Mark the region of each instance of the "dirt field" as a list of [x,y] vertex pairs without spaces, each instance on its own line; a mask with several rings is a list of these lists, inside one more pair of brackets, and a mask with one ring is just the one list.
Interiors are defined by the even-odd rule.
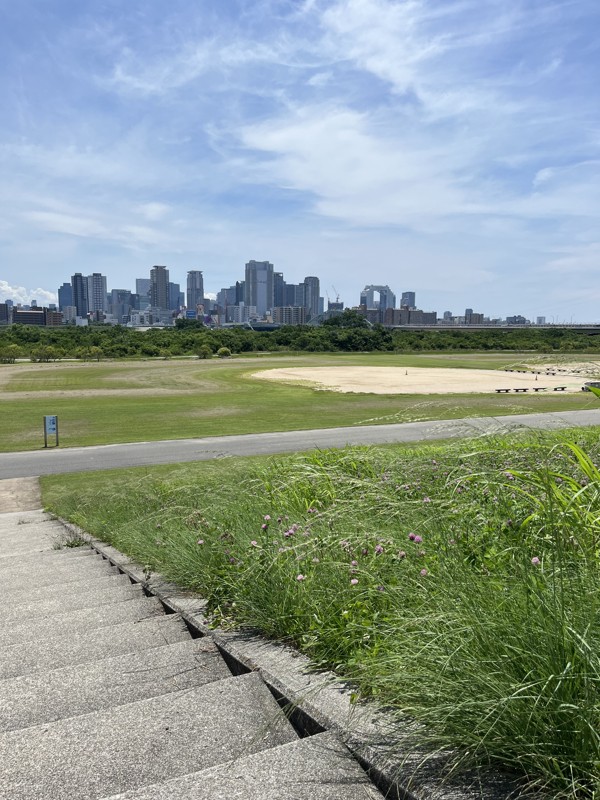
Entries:
[[435,368],[363,367],[318,367],[314,368],[292,368],[272,369],[255,373],[253,377],[267,380],[293,382],[303,385],[311,385],[319,389],[350,393],[395,394],[432,394],[493,392],[497,389],[527,389],[533,394],[533,389],[539,389],[538,394],[542,394],[541,387],[546,387],[544,394],[553,393],[554,386],[566,386],[568,392],[579,392],[588,376],[559,373],[555,375],[510,372],[491,370]]

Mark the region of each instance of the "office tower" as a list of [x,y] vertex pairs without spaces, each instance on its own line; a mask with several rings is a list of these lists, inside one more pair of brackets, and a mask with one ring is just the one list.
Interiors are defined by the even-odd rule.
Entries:
[[88,311],[93,313],[99,311],[105,312],[107,309],[107,278],[99,273],[94,273],[87,277],[87,291]]
[[59,310],[62,311],[64,307],[71,306],[73,305],[73,292],[71,283],[67,283],[65,282],[59,287],[58,292],[58,302]]
[[120,289],[112,289],[110,295],[111,299],[110,304],[110,309],[113,316],[118,320],[119,324],[122,324],[127,321],[134,303],[132,294],[130,290]]
[[178,283],[168,282],[168,309],[177,311],[183,304],[183,302],[180,303],[180,286]]
[[274,294],[274,265],[267,261],[259,262],[252,260],[245,265],[245,296],[244,301],[246,306],[255,307],[258,317],[262,318],[273,308]]
[[274,272],[274,307],[282,307],[286,305],[285,298],[285,290],[286,284],[283,277],[283,273],[279,272]]
[[198,305],[204,305],[204,290],[203,275],[202,271],[197,270],[193,270],[187,272],[187,288],[186,305],[189,310],[195,310]]
[[403,308],[413,309],[416,308],[416,296],[415,292],[403,292],[401,296],[401,300],[400,307]]
[[150,305],[154,308],[166,310],[169,308],[169,294],[168,290],[169,278],[169,271],[166,266],[153,266],[150,271]]
[[72,277],[71,281],[72,291],[72,301],[77,310],[77,316],[82,317],[86,317],[88,312],[88,284],[87,279],[80,273],[75,273]]
[[150,291],[151,281],[149,278],[145,279],[141,279],[137,278],[136,281],[136,293],[140,298],[143,302],[144,297],[148,299],[148,304],[150,301]]
[[[388,286],[367,285],[362,291],[360,297],[360,305],[364,306],[368,309],[379,309],[382,313],[388,308],[394,308],[396,301],[395,295]],[[380,297],[377,301],[373,298],[376,292]]]
[[317,317],[319,314],[319,305],[320,283],[318,277],[308,276],[304,280],[304,299],[303,306],[306,310],[306,316],[307,320]]

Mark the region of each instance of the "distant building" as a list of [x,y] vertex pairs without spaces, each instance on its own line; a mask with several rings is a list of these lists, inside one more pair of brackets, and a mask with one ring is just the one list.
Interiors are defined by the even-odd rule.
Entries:
[[291,306],[285,306],[283,307],[275,307],[272,314],[273,322],[288,325],[301,325],[306,323],[307,319],[307,309],[303,307]]
[[106,277],[99,273],[93,273],[87,277],[87,307],[88,313],[103,312],[108,311],[107,302],[107,281]]
[[537,317],[536,318],[536,325],[545,325],[546,323],[546,317],[544,316],[539,316]]
[[[382,312],[389,308],[395,308],[396,303],[396,299],[395,295],[388,286],[367,285],[362,291],[360,297],[360,305],[365,306],[368,310],[377,309]],[[375,294],[378,294],[378,300],[375,300]]]
[[522,325],[529,324],[529,320],[521,315],[511,316],[506,318],[506,323],[509,325]]
[[149,279],[136,279],[136,290],[135,294],[139,297],[137,305],[134,302],[134,308],[143,309],[151,304],[150,294],[151,280]]
[[150,304],[153,308],[165,310],[169,310],[169,292],[168,288],[169,280],[169,271],[166,266],[153,266],[150,271]]
[[320,282],[318,277],[308,276],[304,278],[304,301],[302,305],[306,311],[306,319],[309,320],[319,316]]
[[203,272],[199,270],[193,270],[187,272],[187,277],[186,306],[188,310],[194,310],[199,306],[204,306],[204,291]]
[[73,291],[72,284],[64,282],[58,290],[58,308],[62,311],[65,307],[69,306],[73,306]]
[[88,312],[88,284],[87,279],[80,273],[75,273],[72,277],[71,281],[72,291],[72,302],[75,306],[77,310],[77,316],[86,317]]
[[132,309],[134,305],[131,291],[123,289],[112,289],[110,297],[111,297],[110,308],[111,313],[115,318],[118,324],[125,324],[128,320]]
[[416,308],[416,296],[415,292],[408,291],[402,293],[401,298],[400,307],[410,309]]
[[6,303],[0,303],[0,325],[8,325],[11,320],[10,306]]
[[274,265],[267,261],[259,262],[252,260],[245,265],[245,293],[244,302],[247,307],[256,307],[256,312],[259,318],[266,316],[267,312],[273,308],[274,302]]

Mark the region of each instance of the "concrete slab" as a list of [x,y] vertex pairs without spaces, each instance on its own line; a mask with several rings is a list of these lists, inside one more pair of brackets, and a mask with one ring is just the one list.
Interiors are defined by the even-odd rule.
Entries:
[[110,589],[112,587],[133,585],[127,576],[114,571],[110,574],[105,574],[95,578],[85,578],[66,583],[43,586],[30,586],[25,583],[19,588],[12,589],[10,593],[2,598],[2,607],[6,610],[14,608],[20,605],[37,602],[42,600],[60,597],[65,598],[79,595],[102,588]]
[[0,481],[0,513],[41,509],[42,506],[39,481],[37,477],[19,478],[7,479]]
[[38,548],[38,549],[21,550],[16,552],[11,549],[0,553],[0,580],[5,569],[9,570],[14,566],[20,565],[24,567],[28,566],[67,563],[71,560],[82,558],[90,558],[98,563],[98,557],[90,547],[79,547],[60,550]]
[[0,584],[4,593],[8,594],[14,589],[18,590],[27,585],[47,586],[55,584],[64,584],[88,578],[98,577],[117,573],[116,568],[111,567],[104,561],[93,559],[78,559],[62,565],[51,564],[47,565],[15,565],[0,571]]
[[129,622],[88,632],[50,638],[14,645],[0,650],[0,679],[39,672],[44,672],[76,664],[87,663],[127,653],[136,652],[190,639],[189,631],[178,615],[171,615],[163,617],[151,618],[138,623]]
[[87,608],[63,612],[41,619],[30,619],[5,625],[0,632],[0,649],[20,643],[39,640],[45,637],[55,637],[86,632],[93,636],[94,630],[127,622],[137,622],[153,617],[164,616],[164,610],[158,599],[143,597],[139,599],[127,600],[95,608]]
[[145,596],[140,586],[131,584],[127,581],[121,585],[110,584],[109,587],[93,588],[74,594],[62,595],[39,599],[33,602],[19,604],[11,607],[0,607],[0,621],[1,625],[17,624],[29,619],[43,619],[58,614],[86,608],[95,608],[132,599],[140,599]]
[[296,735],[257,673],[241,676],[100,712],[0,734],[0,799],[5,800],[30,800],[34,797],[42,797],[46,800],[89,800],[159,782],[293,741]]
[[208,639],[190,640],[86,664],[0,681],[0,732],[24,728],[114,707],[231,677],[230,672],[214,644]]
[[382,796],[340,741],[332,733],[325,733],[306,738],[186,776],[111,797],[103,800],[249,800],[362,800],[382,800]]

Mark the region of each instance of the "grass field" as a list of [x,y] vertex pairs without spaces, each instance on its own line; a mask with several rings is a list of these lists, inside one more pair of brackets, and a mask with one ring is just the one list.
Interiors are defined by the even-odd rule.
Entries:
[[597,401],[588,394],[497,395],[492,393],[441,396],[345,394],[258,380],[249,376],[259,369],[289,366],[414,366],[500,369],[531,362],[532,354],[501,353],[436,355],[359,354],[261,355],[223,360],[202,361],[197,359],[35,364],[0,365],[0,452],[37,449],[42,446],[42,416],[58,414],[62,447],[288,430],[511,414],[593,408]]
[[351,448],[279,458],[237,459],[207,463],[42,478],[44,501],[51,510],[75,522],[167,578],[201,593],[208,601],[215,623],[249,626],[294,643],[320,665],[332,667],[355,683],[358,692],[425,723],[417,738],[397,741],[398,753],[412,747],[457,748],[457,762],[491,764],[515,770],[527,785],[549,798],[598,798],[600,792],[600,474],[594,465],[600,454],[598,428],[566,433],[464,442],[432,447]]

